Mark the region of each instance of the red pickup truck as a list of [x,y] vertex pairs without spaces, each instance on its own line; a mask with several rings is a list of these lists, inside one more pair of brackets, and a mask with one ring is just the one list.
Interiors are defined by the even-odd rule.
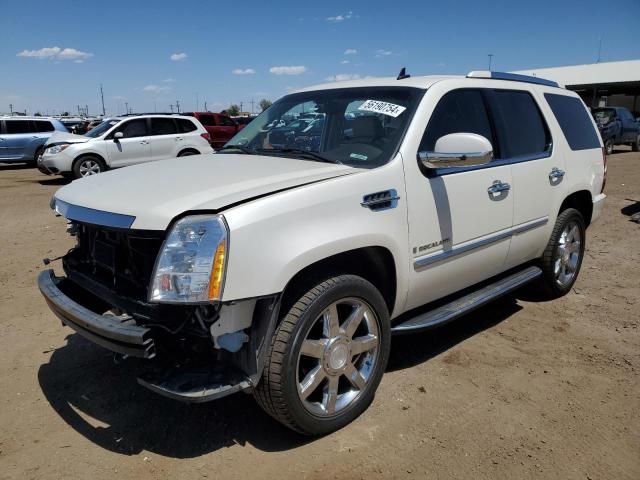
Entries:
[[246,126],[236,122],[234,119],[224,114],[208,112],[186,112],[182,115],[192,116],[198,119],[210,135],[210,140],[211,146],[215,149],[221,148],[225,144],[240,130]]

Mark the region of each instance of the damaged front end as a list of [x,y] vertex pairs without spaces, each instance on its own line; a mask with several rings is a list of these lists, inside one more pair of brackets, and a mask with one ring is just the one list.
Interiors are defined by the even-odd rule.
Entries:
[[[64,323],[89,340],[119,354],[146,359],[147,370],[138,379],[140,384],[158,393],[186,402],[202,402],[217,399],[238,391],[252,389],[257,383],[261,375],[267,347],[278,316],[280,296],[276,295],[233,302],[203,299],[205,295],[222,295],[209,287],[205,293],[198,283],[198,271],[188,276],[182,256],[176,267],[163,269],[162,258],[174,259],[180,255],[190,258],[188,247],[177,246],[173,235],[175,228],[169,233],[99,225],[71,219],[67,232],[77,237],[77,245],[61,259],[65,276],[57,277],[52,270],[42,271],[38,279],[38,285],[50,308]],[[216,274],[215,267],[210,267],[212,277]],[[218,281],[224,282],[223,271]]]

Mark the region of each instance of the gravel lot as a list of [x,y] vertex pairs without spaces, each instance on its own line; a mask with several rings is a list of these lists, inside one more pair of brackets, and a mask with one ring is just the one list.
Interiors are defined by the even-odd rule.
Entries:
[[188,406],[159,397],[137,385],[126,364],[115,364],[112,355],[61,326],[47,308],[34,283],[43,258],[63,255],[72,245],[61,218],[54,218],[48,206],[50,196],[65,182],[19,166],[0,166],[0,323],[0,479],[91,478],[221,478],[225,479],[268,478],[434,478],[513,479],[532,478],[637,480],[640,475],[640,225],[630,222],[629,215],[640,210],[640,153],[620,152],[610,156],[606,206],[601,220],[589,229],[586,258],[574,291],[557,302],[537,303],[525,290],[431,333],[394,339],[390,366],[370,410],[344,430],[320,439],[301,438],[269,418],[254,403],[251,396],[241,394],[210,404]]

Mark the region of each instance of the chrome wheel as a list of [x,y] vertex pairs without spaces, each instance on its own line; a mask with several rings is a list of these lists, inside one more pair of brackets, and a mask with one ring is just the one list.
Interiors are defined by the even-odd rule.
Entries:
[[367,386],[375,370],[380,342],[379,320],[371,307],[359,298],[345,298],[332,303],[310,326],[300,347],[297,365],[297,389],[299,397],[305,409],[316,416],[329,417],[343,411],[353,404]]
[[569,285],[573,280],[576,274],[580,259],[582,238],[580,228],[576,221],[572,221],[567,224],[563,230],[560,237],[557,248],[554,263],[554,272],[556,282],[562,287]]
[[97,174],[101,172],[100,164],[96,161],[91,159],[87,159],[81,161],[79,168],[80,176],[84,177]]

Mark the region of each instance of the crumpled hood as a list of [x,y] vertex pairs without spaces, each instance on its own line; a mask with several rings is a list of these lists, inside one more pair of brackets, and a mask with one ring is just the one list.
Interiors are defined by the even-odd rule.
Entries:
[[[184,157],[128,167],[77,180],[57,191],[55,198],[73,206],[82,207],[82,218],[76,218],[87,222],[86,215],[93,211],[97,218],[104,218],[103,211],[133,217],[132,229],[165,230],[173,218],[187,211],[220,210],[230,205],[256,197],[302,185],[359,171],[351,167],[290,158],[237,154],[204,154]],[[57,209],[70,219],[74,214],[67,214]]]
[[81,135],[74,134],[65,132],[59,132],[57,131],[51,135],[47,141],[45,145],[51,145],[59,143],[83,143],[93,139],[92,138]]

